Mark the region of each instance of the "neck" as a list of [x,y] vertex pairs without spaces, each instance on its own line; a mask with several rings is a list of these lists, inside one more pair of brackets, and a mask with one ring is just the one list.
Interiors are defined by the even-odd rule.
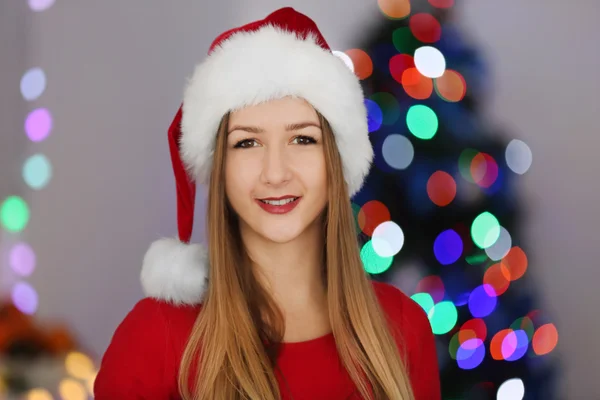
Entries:
[[248,227],[241,227],[241,237],[250,258],[257,277],[273,297],[284,312],[293,312],[303,310],[326,308],[326,286],[323,278],[324,266],[323,257],[324,237],[320,224],[316,222],[294,240],[286,243],[275,243],[258,235]]

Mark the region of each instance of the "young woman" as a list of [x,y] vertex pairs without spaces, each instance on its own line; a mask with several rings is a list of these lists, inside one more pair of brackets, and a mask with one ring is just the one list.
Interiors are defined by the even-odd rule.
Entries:
[[[103,359],[95,384],[95,400],[199,400],[228,399],[285,400],[354,399],[439,400],[440,392],[435,344],[427,316],[419,306],[393,286],[370,281],[361,263],[349,198],[360,189],[374,156],[369,140],[363,95],[358,79],[340,59],[334,56],[312,20],[290,8],[283,8],[261,20],[224,33],[212,45],[206,60],[197,67],[185,91],[183,103],[169,130],[170,147],[177,188],[179,240],[164,239],[154,243],[145,256],[141,277],[147,297],[138,303],[119,326]],[[195,182],[208,184],[208,251],[189,243],[194,215]]]

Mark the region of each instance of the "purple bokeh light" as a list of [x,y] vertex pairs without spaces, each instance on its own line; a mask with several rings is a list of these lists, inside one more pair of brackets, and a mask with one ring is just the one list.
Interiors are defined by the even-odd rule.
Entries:
[[34,142],[38,142],[42,141],[47,138],[50,133],[52,129],[52,117],[50,113],[47,109],[43,108],[38,109],[34,110],[27,116],[25,123],[25,130],[30,140]]
[[474,369],[481,364],[485,356],[485,346],[482,340],[478,338],[474,338],[467,340],[461,344],[457,351],[456,358],[459,368],[466,370]]
[[491,296],[490,293],[493,293],[493,289],[487,288],[485,287],[490,285],[485,284],[475,288],[471,293],[469,297],[468,306],[471,313],[475,318],[482,318],[487,316],[491,314],[494,310],[497,304],[497,296]]
[[38,296],[34,288],[27,283],[23,282],[20,282],[15,284],[12,291],[12,300],[15,306],[22,312],[26,314],[34,314],[38,307]]
[[17,243],[13,248],[10,253],[9,258],[9,263],[11,267],[15,272],[17,274],[21,276],[26,277],[30,276],[33,272],[35,268],[36,260],[35,254],[30,246],[25,243]]

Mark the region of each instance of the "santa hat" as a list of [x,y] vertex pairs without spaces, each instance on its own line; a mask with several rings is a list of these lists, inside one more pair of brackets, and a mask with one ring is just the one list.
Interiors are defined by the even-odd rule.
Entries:
[[199,244],[189,244],[192,232],[196,183],[208,185],[217,130],[222,118],[227,112],[263,102],[288,96],[302,97],[327,119],[333,130],[342,161],[344,175],[350,197],[359,191],[371,165],[373,152],[368,136],[367,116],[362,89],[358,78],[344,62],[333,53],[315,24],[310,18],[288,7],[275,11],[264,19],[225,32],[216,38],[209,50],[207,58],[197,66],[185,90],[182,104],[170,126],[168,138],[177,191],[177,218],[179,239],[162,239],[153,243],[145,255],[141,276],[142,285],[147,296],[179,304],[201,304],[208,281],[207,250]]

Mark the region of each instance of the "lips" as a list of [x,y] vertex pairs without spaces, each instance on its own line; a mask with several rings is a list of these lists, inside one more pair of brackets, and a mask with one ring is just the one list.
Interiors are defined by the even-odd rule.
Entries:
[[269,197],[260,199],[256,199],[256,201],[261,208],[271,214],[285,214],[293,210],[297,205],[302,198],[298,196],[287,195],[280,197]]

